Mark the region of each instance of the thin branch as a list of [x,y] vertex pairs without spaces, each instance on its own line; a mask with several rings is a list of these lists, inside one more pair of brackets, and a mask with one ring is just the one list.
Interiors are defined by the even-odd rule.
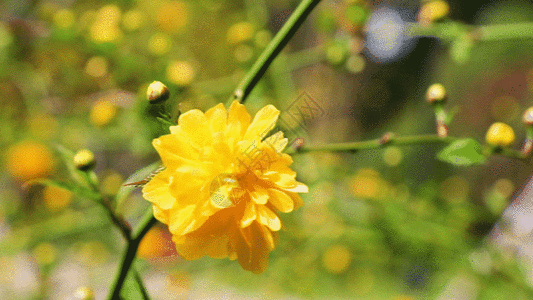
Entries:
[[132,235],[132,239],[129,240],[127,249],[123,254],[122,260],[120,266],[120,270],[114,282],[112,292],[108,298],[110,300],[116,300],[120,299],[120,292],[129,271],[131,267],[136,256],[137,250],[141,241],[144,236],[157,221],[153,215],[152,208],[150,208],[145,214],[137,228],[134,231]]
[[301,25],[320,1],[321,0],[304,0],[299,5],[291,16],[276,35],[263,52],[238,86],[229,100],[230,104],[234,100],[238,100],[243,103],[264,74],[272,62],[287,44]]

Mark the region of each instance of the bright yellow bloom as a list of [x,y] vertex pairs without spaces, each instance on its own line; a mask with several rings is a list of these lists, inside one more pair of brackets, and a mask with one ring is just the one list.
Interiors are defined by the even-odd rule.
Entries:
[[195,109],[180,115],[177,126],[170,126],[171,133],[154,140],[153,144],[159,154],[166,169],[154,177],[143,189],[144,198],[153,203],[154,216],[160,221],[168,225],[179,254],[189,260],[198,259],[206,255],[215,258],[237,259],[242,267],[255,273],[263,272],[268,264],[268,253],[276,247],[277,233],[282,227],[277,211],[288,213],[303,204],[298,194],[308,192],[307,186],[295,180],[296,173],[289,168],[292,162],[291,156],[281,153],[288,141],[280,131],[265,139],[268,132],[273,129],[280,113],[274,106],[269,105],[261,109],[253,120],[243,105],[234,100],[228,112],[221,103],[204,113]]

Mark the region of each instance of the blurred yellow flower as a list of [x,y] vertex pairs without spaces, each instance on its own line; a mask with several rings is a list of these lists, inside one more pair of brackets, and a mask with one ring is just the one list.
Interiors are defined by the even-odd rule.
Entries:
[[323,265],[329,272],[337,274],[342,273],[348,268],[351,262],[351,254],[349,250],[345,246],[341,245],[335,245],[328,248],[324,253],[322,257],[322,261]]
[[102,99],[96,102],[95,102],[91,110],[90,115],[90,120],[93,125],[99,127],[104,126],[111,122],[115,116],[117,112],[116,106],[112,104],[108,99]]
[[180,30],[187,24],[188,20],[188,11],[187,7],[185,3],[181,1],[170,1],[162,6],[158,12],[156,18],[156,22],[161,30],[171,33],[176,32]]
[[148,50],[153,54],[159,56],[163,55],[169,52],[171,48],[172,44],[172,41],[169,35],[164,33],[157,32],[150,37],[148,44]]
[[122,21],[122,24],[125,29],[129,31],[133,31],[138,29],[142,27],[144,23],[144,16],[142,12],[138,10],[130,10],[124,14]]
[[48,176],[54,170],[54,159],[52,154],[48,147],[42,144],[34,142],[25,141],[10,147],[7,152],[6,159],[6,168],[13,178],[20,181],[25,181]]
[[119,24],[121,16],[121,11],[119,7],[115,5],[107,5],[98,10],[95,20],[90,29],[90,35],[93,41],[97,43],[112,42],[116,41],[123,35],[119,27]]
[[160,221],[168,225],[179,254],[189,260],[198,259],[206,255],[215,258],[237,259],[242,267],[255,273],[263,272],[268,264],[268,254],[276,247],[277,233],[281,228],[281,222],[276,211],[288,213],[303,204],[298,194],[308,192],[308,186],[295,180],[296,173],[289,168],[293,161],[290,156],[281,152],[289,142],[280,131],[265,139],[268,132],[274,128],[280,112],[272,104],[262,108],[255,116],[253,120],[243,105],[234,100],[228,111],[220,104],[203,113],[195,108],[179,116],[178,126],[170,126],[171,133],[154,140],[153,145],[159,153],[166,169],[154,177],[143,189],[143,197],[153,203],[154,216]]
[[438,21],[448,16],[450,9],[449,5],[446,1],[436,0],[438,1],[433,1],[425,3],[421,8],[418,14],[418,21],[423,25],[428,25],[433,22]]
[[[175,250],[169,237],[165,237],[165,230],[155,227],[148,231],[141,241],[141,242],[137,251],[137,257],[149,259],[162,257],[170,255],[175,254]],[[167,230],[166,234],[167,233],[169,235]]]
[[99,56],[92,56],[87,62],[85,68],[85,73],[93,77],[99,78],[105,76],[108,72],[108,63],[106,58]]
[[356,174],[350,181],[350,186],[352,194],[356,197],[378,200],[383,198],[390,193],[390,187],[389,183],[380,176],[379,172],[373,169],[369,168],[361,168]]
[[248,22],[238,22],[240,23],[233,24],[228,30],[227,35],[227,39],[228,43],[232,44],[236,44],[250,39],[252,38],[254,33],[254,29],[252,24]]
[[185,61],[172,61],[168,66],[166,70],[166,75],[167,79],[175,84],[182,86],[185,86],[191,83],[195,75],[195,71],[193,67],[189,62]]
[[43,191],[43,200],[46,207],[51,211],[58,211],[66,207],[70,202],[72,198],[72,193],[65,189],[55,186],[46,186]]

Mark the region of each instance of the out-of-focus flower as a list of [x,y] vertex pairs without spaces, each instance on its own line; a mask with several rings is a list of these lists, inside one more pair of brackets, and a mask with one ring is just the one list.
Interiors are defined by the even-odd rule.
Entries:
[[127,12],[123,16],[122,20],[122,24],[125,29],[129,31],[133,31],[138,29],[142,27],[144,23],[144,16],[142,12],[138,10],[131,10]]
[[117,112],[116,106],[112,104],[109,100],[104,98],[94,103],[91,110],[90,115],[90,119],[91,123],[95,126],[101,127],[106,125],[112,121],[115,116]]
[[228,43],[232,44],[236,44],[250,39],[253,37],[254,33],[254,29],[252,24],[248,22],[238,22],[240,23],[233,24],[228,30],[227,35],[227,39]]
[[302,201],[298,194],[308,192],[307,186],[295,180],[296,173],[289,168],[293,161],[290,156],[281,152],[289,142],[280,131],[265,139],[268,132],[274,128],[279,112],[274,106],[269,105],[261,109],[255,116],[253,120],[243,105],[234,100],[228,112],[221,103],[204,113],[194,109],[179,116],[178,125],[170,127],[170,133],[152,141],[166,168],[143,187],[144,198],[153,203],[154,216],[168,226],[179,254],[189,260],[197,259],[206,255],[215,258],[237,259],[242,267],[255,273],[263,272],[268,264],[268,254],[276,247],[277,233],[281,228],[281,222],[276,211],[288,213],[301,205]]
[[506,147],[512,144],[515,140],[515,134],[513,129],[509,125],[500,122],[496,122],[491,125],[488,130],[485,137],[487,144],[498,147]]
[[137,252],[137,256],[143,258],[151,259],[152,258],[158,258],[170,255],[175,254],[175,250],[170,239],[170,235],[167,230],[168,237],[165,236],[165,230],[155,227],[148,231],[148,232],[142,239]]
[[72,198],[72,193],[65,189],[55,186],[46,186],[43,191],[43,200],[46,207],[51,211],[58,211],[66,207],[70,202]]
[[171,48],[172,44],[172,41],[169,35],[164,33],[154,33],[150,38],[148,44],[148,50],[153,54],[159,56],[163,55],[169,52]]
[[185,86],[191,83],[195,75],[195,71],[193,67],[189,62],[185,61],[172,61],[168,66],[166,70],[166,75],[167,79],[175,84],[182,86]]
[[25,141],[12,146],[8,149],[6,157],[6,168],[13,178],[20,181],[27,181],[33,179],[45,177],[52,173],[55,165],[53,155],[47,146],[36,142]]
[[418,20],[420,24],[424,25],[428,25],[434,22],[442,19],[449,15],[449,7],[448,3],[444,1],[439,0],[437,1],[432,1],[424,4],[421,8],[418,14]]
[[105,76],[108,72],[108,63],[106,59],[106,58],[99,56],[94,56],[89,59],[86,64],[85,69],[85,73],[93,77],[99,78]]
[[357,173],[350,182],[352,194],[356,197],[378,200],[386,197],[390,192],[391,188],[389,183],[380,176],[379,172],[373,169],[367,168],[359,169]]
[[75,291],[73,295],[73,299],[78,300],[94,300],[94,295],[93,290],[87,287],[80,287]]
[[343,273],[349,266],[351,262],[351,254],[349,250],[345,246],[339,245],[334,245],[327,249],[324,253],[322,257],[322,261],[323,265],[329,272],[338,274],[339,273]]
[[161,30],[171,33],[177,32],[184,28],[188,21],[188,9],[186,4],[182,1],[170,1],[161,7],[156,17],[156,22]]
[[115,5],[107,5],[98,10],[95,20],[90,29],[90,35],[93,41],[97,43],[114,42],[118,40],[122,35],[122,33],[119,27],[119,24],[121,16],[121,11],[119,7]]

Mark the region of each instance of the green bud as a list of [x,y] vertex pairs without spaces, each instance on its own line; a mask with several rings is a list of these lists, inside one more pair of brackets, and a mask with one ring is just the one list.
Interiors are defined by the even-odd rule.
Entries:
[[83,171],[88,171],[94,168],[96,164],[95,158],[93,153],[87,149],[83,149],[83,150],[78,151],[75,155],[73,160],[75,165],[78,170]]

